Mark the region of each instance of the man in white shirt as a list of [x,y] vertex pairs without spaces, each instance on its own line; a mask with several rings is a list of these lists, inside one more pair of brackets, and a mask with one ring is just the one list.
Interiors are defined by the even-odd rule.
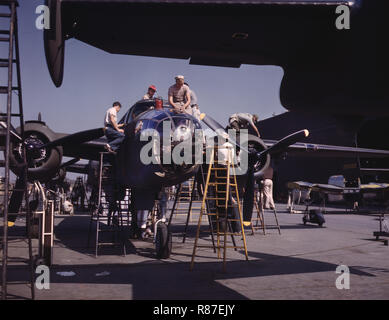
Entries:
[[121,127],[125,124],[117,124],[117,113],[121,110],[121,106],[120,102],[113,102],[113,106],[106,111],[104,122],[105,130],[105,134],[109,143],[105,147],[107,151],[112,153],[116,153],[122,142],[125,136],[124,131]]
[[178,74],[175,78],[176,84],[171,86],[168,91],[168,99],[169,103],[177,113],[183,113],[185,112],[192,115],[192,111],[190,105],[191,101],[190,96],[190,90],[188,86],[184,84],[184,76]]

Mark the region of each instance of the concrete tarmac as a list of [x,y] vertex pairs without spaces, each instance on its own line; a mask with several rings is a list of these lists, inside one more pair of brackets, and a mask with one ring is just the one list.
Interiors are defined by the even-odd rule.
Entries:
[[[75,299],[102,300],[230,300],[291,299],[296,300],[336,299],[389,299],[389,248],[381,241],[376,241],[373,232],[379,229],[378,215],[347,213],[341,210],[328,208],[329,213],[325,214],[326,222],[323,227],[312,224],[302,225],[302,214],[289,214],[283,204],[277,204],[281,236],[273,226],[275,222],[273,212],[265,212],[266,235],[259,228],[253,236],[250,229],[246,228],[248,255],[247,262],[243,250],[227,249],[226,269],[224,273],[222,259],[218,259],[212,248],[198,248],[194,268],[190,271],[198,213],[191,222],[186,242],[182,244],[182,236],[186,215],[175,216],[172,223],[173,247],[170,258],[163,260],[156,259],[153,241],[128,240],[126,246],[127,255],[123,256],[123,247],[102,247],[96,259],[92,233],[91,247],[87,248],[89,215],[60,216],[55,219],[54,263],[50,268],[50,289],[36,290],[36,299],[71,300]],[[30,292],[26,283],[29,278],[28,268],[23,263],[15,262],[13,258],[27,257],[27,242],[12,239],[9,244],[10,266],[8,273],[8,291],[10,299],[30,299]],[[336,285],[337,277],[346,275],[335,273],[340,264],[349,268],[349,289],[338,289]],[[211,245],[207,222],[204,218],[199,245]],[[23,220],[19,219],[16,227],[11,229],[10,234],[22,233]],[[244,245],[239,235],[235,239],[238,246]],[[37,240],[33,240],[35,251],[37,247]],[[342,285],[348,284],[338,279]]]

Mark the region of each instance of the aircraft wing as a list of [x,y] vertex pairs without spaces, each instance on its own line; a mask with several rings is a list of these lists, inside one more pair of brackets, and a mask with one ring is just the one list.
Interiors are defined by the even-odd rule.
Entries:
[[65,48],[66,40],[73,38],[110,53],[181,59],[186,59],[191,64],[230,67],[239,67],[243,64],[262,65],[275,65],[283,68],[284,74],[280,89],[281,104],[288,110],[313,110],[336,114],[377,115],[388,115],[387,102],[389,98],[386,88],[386,69],[388,65],[385,37],[378,37],[379,31],[388,29],[388,19],[379,16],[387,11],[385,5],[387,1],[373,0],[169,0],[45,0],[50,9],[50,28],[44,30],[44,42],[47,65],[54,84],[59,87],[63,81]]
[[79,144],[80,145],[64,145],[64,156],[84,159],[91,160],[99,160],[99,152],[105,152],[104,146],[107,142],[106,137],[101,138],[97,139]]
[[66,166],[66,172],[70,172],[82,174],[88,174],[89,172],[89,167],[91,167],[87,164],[79,164],[75,163],[77,164],[71,164],[73,165]]
[[312,183],[304,181],[295,181],[289,182],[287,184],[288,189],[304,190],[308,191],[308,190],[326,193],[329,194],[343,194],[359,192],[366,193],[373,192],[377,192],[385,190],[389,190],[389,184],[385,183],[377,183],[361,184],[359,187],[355,188],[342,187],[329,184]]
[[[302,156],[306,157],[308,155],[314,157],[319,157],[323,158],[327,157],[350,158],[354,158],[358,156],[361,158],[389,158],[389,150],[370,149],[366,148],[360,148],[341,146],[329,145],[306,143],[302,143],[298,142],[289,146],[285,151],[289,155],[298,156]],[[265,144],[269,147],[273,146],[277,141],[273,140],[263,140]]]
[[389,184],[387,183],[373,183],[375,182],[367,184],[362,184],[361,187],[361,189],[366,191],[370,190],[385,189],[389,189]]
[[306,42],[316,38],[318,34],[323,34],[328,39],[342,37],[335,27],[335,8],[339,5],[354,6],[357,1],[331,0],[296,0],[290,1],[284,0],[160,0],[46,0],[55,19],[51,19],[50,29],[45,30],[45,47],[47,63],[54,83],[58,86],[62,84],[65,40],[72,37],[93,46],[113,54],[124,54],[183,59],[190,60],[191,64],[238,67],[242,64],[263,64],[284,65],[289,60],[307,51]]
[[287,185],[288,189],[306,190],[310,190],[313,186],[313,184],[308,182],[302,181],[295,181],[291,182],[288,182]]
[[107,142],[106,138],[104,134],[103,128],[98,128],[94,129],[77,132],[72,134],[59,133],[55,133],[55,139],[45,145],[48,147],[61,146],[63,149],[63,156],[91,160],[99,160],[99,153],[105,151],[104,146]]
[[323,192],[321,193],[332,194],[343,194],[345,190],[345,188],[333,185],[327,184],[314,184],[312,187],[312,191]]
[[349,188],[337,186],[329,184],[311,183],[303,181],[295,181],[293,182],[288,182],[287,186],[290,190],[294,189],[304,191],[311,191],[318,192],[323,194],[344,195],[342,194],[356,193],[360,192],[361,188]]
[[345,188],[333,185],[327,184],[312,183],[304,181],[294,181],[292,182],[288,182],[287,185],[288,189],[292,189],[308,191],[314,191],[321,192],[329,194],[343,194]]

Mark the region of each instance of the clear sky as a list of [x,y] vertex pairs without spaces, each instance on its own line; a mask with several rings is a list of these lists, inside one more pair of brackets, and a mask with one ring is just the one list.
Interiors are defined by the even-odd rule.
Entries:
[[[22,83],[25,120],[36,119],[40,111],[44,122],[55,131],[69,133],[103,126],[103,117],[107,108],[111,106],[113,101],[120,101],[123,107],[119,114],[119,118],[132,105],[144,95],[148,86],[153,83],[157,88],[157,94],[167,98],[167,92],[170,85],[174,84],[174,76],[181,73],[196,93],[201,111],[209,114],[221,123],[226,125],[229,115],[238,112],[258,113],[260,120],[285,112],[279,101],[279,90],[283,72],[282,68],[274,66],[260,66],[242,65],[239,69],[231,68],[189,65],[188,60],[144,57],[125,55],[113,55],[73,39],[66,41],[64,81],[60,88],[56,88],[52,82],[46,64],[43,43],[43,31],[36,28],[35,22],[39,15],[35,13],[37,5],[45,4],[43,0],[19,0],[18,16],[19,20],[19,41],[21,60]],[[7,44],[1,43],[1,58],[7,58]],[[2,68],[0,77],[1,85],[6,85],[6,69]],[[1,97],[1,111],[5,110],[5,98]],[[0,27],[8,29],[8,26],[1,23]],[[18,122],[13,119],[13,125],[18,126]],[[15,102],[17,97],[14,93],[13,98]]]

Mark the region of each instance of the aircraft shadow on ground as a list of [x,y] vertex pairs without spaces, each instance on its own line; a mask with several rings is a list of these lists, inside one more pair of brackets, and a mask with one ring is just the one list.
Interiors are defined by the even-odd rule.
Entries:
[[[64,219],[58,225],[54,227],[55,239],[55,245],[66,247],[80,253],[95,255],[96,229],[96,222],[92,222],[89,233],[90,216],[74,216],[72,217],[68,217]],[[126,241],[129,237],[129,229],[127,226],[123,228],[122,232],[101,232],[99,236],[100,240],[99,243],[103,243],[115,242],[117,245],[103,245],[99,247],[98,254],[101,255],[123,254],[123,248],[122,243],[125,243],[126,247],[126,253],[129,254],[136,253],[136,249],[130,241]],[[102,229],[108,229],[105,225]]]
[[[335,272],[337,265],[330,263],[297,257],[275,255],[249,251],[249,261],[246,262],[242,251],[242,260],[227,261],[225,274],[222,268],[222,260],[210,262],[199,262],[195,260],[194,269],[190,271],[190,262],[174,262],[174,257],[191,257],[191,253],[186,254],[175,252],[173,243],[172,259],[148,261],[125,264],[121,263],[103,264],[55,265],[51,267],[50,282],[54,284],[119,284],[132,285],[132,299],[173,299],[180,300],[203,299],[248,299],[244,295],[222,284],[217,280],[223,280],[256,277],[265,277],[279,275],[286,275],[328,272]],[[89,217],[71,217],[62,221],[55,229],[56,238],[63,243],[62,245],[83,253],[93,253],[93,249],[87,249],[85,245],[87,241],[89,221]],[[9,274],[10,281],[28,281],[28,275],[27,268],[11,268]],[[371,272],[375,271],[366,266],[350,267],[350,273],[361,276],[376,277]],[[142,248],[143,255],[154,256],[154,248]],[[58,274],[61,271],[72,271],[76,274],[71,277],[64,277]],[[207,252],[207,257],[216,259],[216,255],[211,248]],[[97,276],[97,274],[105,271],[109,273],[105,276]],[[116,254],[120,253],[121,248],[117,248]],[[175,242],[181,243],[181,238]]]
[[[88,284],[131,285],[132,291],[132,299],[147,299],[151,300],[160,299],[188,300],[197,299],[233,299],[237,300],[247,299],[247,297],[236,291],[223,285],[218,281],[223,280],[256,277],[264,277],[280,275],[328,272],[335,272],[337,265],[329,263],[293,257],[287,257],[253,252],[249,252],[250,262],[245,261],[242,254],[242,261],[228,261],[226,265],[226,272],[222,272],[222,262],[196,262],[193,271],[190,271],[189,263],[172,263],[168,260],[133,264],[102,264],[68,265],[64,266],[56,265],[51,267],[50,284]],[[350,268],[351,274],[370,277],[374,275],[366,271],[378,271],[364,266],[358,266]],[[16,281],[27,280],[28,272],[20,268],[10,273],[10,281]],[[76,275],[69,277],[64,277],[57,273],[62,271],[72,271]],[[103,272],[109,273],[105,276],[96,276]]]
[[[313,224],[308,223],[307,225],[302,224],[288,225],[280,225],[281,232],[282,234],[282,230],[291,229],[318,229],[325,228],[325,224],[321,227],[317,224]],[[278,229],[274,226],[266,226],[266,232],[269,230],[277,230],[278,233]],[[256,233],[260,232],[263,229],[258,229]]]
[[[9,242],[12,242],[13,240],[20,239],[25,239],[26,237],[27,232],[25,231],[27,230],[25,226],[18,226],[14,225],[16,226],[10,227],[8,229],[8,236]],[[0,229],[0,233],[1,241],[4,239],[2,239],[3,235],[3,226],[1,223]]]
[[[258,252],[249,252],[250,262],[240,261],[230,261],[227,263],[228,269],[227,278],[269,276],[273,275],[306,273],[331,271],[335,272],[337,265],[329,263],[296,257],[283,256],[266,254]],[[88,237],[89,217],[73,217],[69,219],[65,219],[56,227],[55,232],[57,239],[65,246],[76,251],[87,254],[94,254],[94,231],[91,232],[91,247],[87,249],[86,245]],[[147,245],[143,245],[138,248],[134,247],[131,241],[126,241],[132,250],[126,250],[129,254],[134,253],[149,258],[155,258],[155,248],[150,238]],[[172,226],[172,230],[175,235],[173,239],[173,247],[171,257],[178,256],[184,256],[191,257],[191,253],[186,254],[175,252],[175,247],[182,245],[182,238],[183,226]],[[220,262],[202,262],[194,264],[200,266],[204,270],[208,269],[213,270],[221,268]],[[99,250],[99,255],[108,254],[122,254],[122,248],[116,247],[109,250],[106,248]],[[357,269],[350,268],[350,273],[365,276],[375,276]],[[196,228],[191,227],[188,231],[187,238],[188,236],[192,242],[194,234]],[[209,228],[207,225],[202,225],[200,237],[206,235]],[[189,267],[186,263],[168,263],[169,267],[174,270],[176,264],[181,266],[184,265],[189,269]],[[298,225],[290,227],[305,228],[317,228],[317,225],[308,226]],[[209,250],[209,257],[216,257],[211,248]],[[258,236],[262,236],[262,230],[257,230]],[[269,232],[279,232],[270,228]],[[135,265],[144,265],[144,263],[139,263]],[[172,261],[167,258],[166,262]],[[176,272],[172,271],[173,276]],[[244,254],[241,259],[244,260]]]

